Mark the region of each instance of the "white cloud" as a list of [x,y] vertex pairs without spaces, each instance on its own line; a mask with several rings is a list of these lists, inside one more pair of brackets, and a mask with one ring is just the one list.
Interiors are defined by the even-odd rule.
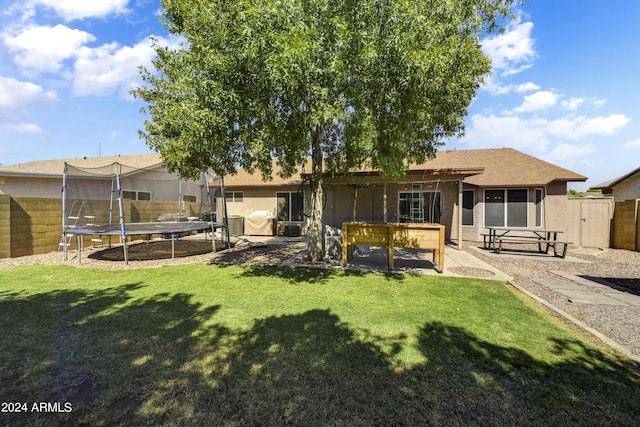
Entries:
[[4,41],[11,52],[15,52],[14,60],[19,65],[35,72],[57,72],[62,66],[63,61],[74,56],[80,47],[89,42],[94,41],[95,37],[86,32],[74,29],[59,24],[54,27],[46,26],[34,26],[23,29],[15,35],[4,35]]
[[[559,156],[571,149],[575,153],[580,151],[575,148],[570,148],[580,146],[586,155],[586,145],[568,145],[564,141],[568,140],[579,141],[592,136],[611,135],[621,130],[630,120],[623,115],[612,115],[604,117],[587,118],[582,116],[578,117],[569,117],[550,120],[542,118],[524,118],[517,116],[501,116],[476,114],[471,117],[463,142],[470,147],[478,148],[485,147],[512,147],[539,156],[543,156],[558,150],[555,155]],[[629,147],[634,147],[638,141],[632,141]]]
[[573,97],[569,99],[562,101],[561,106],[565,109],[574,111],[581,107],[587,107],[593,109],[598,109],[607,102],[601,99],[590,98],[584,97]]
[[619,114],[613,114],[606,117],[587,118],[583,116],[576,117],[562,118],[547,122],[547,132],[551,135],[558,137],[576,140],[593,135],[612,135],[625,127],[629,120],[626,116]]
[[48,133],[41,129],[38,125],[31,123],[18,123],[16,124],[9,123],[5,124],[0,124],[0,130],[11,132],[27,134],[32,136],[43,137],[48,136]]
[[575,110],[579,108],[586,100],[586,98],[585,97],[575,98],[577,97],[573,97],[568,100],[563,101],[561,104],[564,109],[571,110]]
[[541,88],[537,85],[531,82],[526,82],[528,83],[521,84],[515,87],[516,92],[525,92],[536,91],[540,89]]
[[89,18],[97,18],[117,14],[123,14],[128,12],[127,5],[130,0],[31,0],[26,6],[27,12],[30,8],[33,15],[33,9],[39,6],[54,10],[56,14],[66,21]]
[[9,115],[20,115],[27,110],[36,109],[45,109],[51,107],[57,100],[57,95],[53,92],[47,91],[40,86],[29,82],[22,82],[12,78],[4,77],[0,76],[0,117],[5,117]]
[[521,16],[509,23],[504,33],[486,38],[481,41],[482,48],[485,54],[491,57],[494,69],[502,71],[502,75],[510,75],[518,73],[531,66],[531,62],[535,59],[536,55],[534,48],[534,41],[531,37],[531,32],[533,28],[533,23],[529,22],[521,23]]
[[41,86],[28,82],[22,82],[12,78],[0,76],[0,129],[4,131],[23,133],[38,136],[47,136],[46,132],[41,129],[38,125],[25,122],[24,119],[31,110],[43,109],[47,109],[57,102],[57,95],[53,92],[44,90]]
[[524,97],[524,101],[522,105],[514,109],[514,111],[519,113],[524,112],[530,112],[544,110],[554,106],[558,102],[559,95],[553,92],[547,91],[539,91],[535,93]]
[[640,138],[637,139],[632,141],[630,141],[628,142],[623,145],[623,148],[632,149],[636,149],[640,148]]
[[471,125],[467,128],[465,140],[470,147],[488,147],[492,148],[499,147],[510,147],[539,154],[546,152],[547,147],[551,142],[545,130],[545,120],[537,119],[524,120],[516,116],[508,116],[482,115],[478,114],[471,117]]
[[[116,43],[107,44],[97,48],[82,47],[77,55],[74,72],[73,92],[77,95],[108,95],[118,91],[121,97],[128,97],[128,91],[140,82],[138,66],[150,66],[152,60],[155,56],[155,51],[152,46],[152,42],[148,39],[133,46],[120,46]],[[158,44],[173,46],[177,45],[177,39],[170,40],[159,38]]]
[[491,76],[491,77],[487,79],[482,89],[489,91],[493,95],[501,95],[510,93],[514,91],[519,93],[536,91],[540,89],[539,86],[531,82],[515,85],[505,85],[501,84],[499,80],[495,76]]
[[547,157],[554,162],[564,162],[573,160],[577,158],[586,156],[594,153],[598,150],[591,144],[574,145],[565,143],[561,143],[553,148]]

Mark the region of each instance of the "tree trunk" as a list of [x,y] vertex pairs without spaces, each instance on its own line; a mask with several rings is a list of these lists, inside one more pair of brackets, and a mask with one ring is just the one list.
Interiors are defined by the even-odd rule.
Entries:
[[323,189],[322,185],[323,179],[322,175],[323,171],[323,158],[320,141],[321,137],[321,128],[317,126],[312,131],[312,150],[311,154],[312,162],[312,169],[310,185],[311,187],[311,210],[309,234],[308,249],[308,254],[310,261],[315,262],[322,260],[324,256],[323,234],[322,230],[323,218]]

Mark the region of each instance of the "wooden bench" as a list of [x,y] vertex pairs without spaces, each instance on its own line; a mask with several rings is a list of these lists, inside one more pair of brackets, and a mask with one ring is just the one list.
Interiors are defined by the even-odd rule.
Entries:
[[[523,244],[538,244],[538,248],[541,253],[548,253],[550,247],[553,247],[554,252],[554,256],[558,256],[565,259],[567,253],[568,245],[572,244],[571,242],[567,242],[554,240],[541,239],[530,236],[495,236],[494,251],[498,254],[500,254],[502,249],[502,243]],[[562,245],[562,250],[559,255],[557,245]],[[543,252],[542,247],[543,243],[547,246]]]
[[[496,242],[492,241],[492,236],[496,241],[500,238],[508,239],[509,238],[523,239],[522,243],[537,243],[542,238],[534,235],[530,236],[505,236],[507,235],[493,236],[491,234],[484,233],[479,234],[483,237],[483,249],[491,249],[491,246],[495,247]],[[524,241],[525,239],[528,241]]]

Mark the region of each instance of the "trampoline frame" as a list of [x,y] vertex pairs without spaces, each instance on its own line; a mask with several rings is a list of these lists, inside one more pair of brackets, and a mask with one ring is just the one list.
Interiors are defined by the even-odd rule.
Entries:
[[78,262],[81,263],[82,253],[82,236],[87,235],[110,236],[125,236],[123,248],[126,262],[128,263],[128,259],[126,247],[127,236],[150,236],[154,234],[170,234],[172,245],[172,260],[175,256],[175,241],[181,233],[192,232],[210,231],[212,236],[212,251],[216,253],[215,238],[215,232],[217,228],[226,228],[225,223],[218,223],[202,221],[193,221],[161,222],[137,223],[124,223],[124,233],[121,224],[90,225],[82,226],[67,226],[67,233],[75,234],[77,238],[78,258]]
[[[128,236],[160,234],[171,234],[172,242],[172,260],[175,253],[175,238],[184,232],[211,231],[213,252],[216,252],[215,241],[215,232],[218,227],[226,231],[226,241],[228,246],[230,241],[224,180],[222,176],[213,176],[214,181],[219,179],[222,199],[222,218],[224,222],[211,222],[199,220],[195,221],[180,221],[180,204],[182,200],[182,182],[179,180],[178,210],[178,221],[161,221],[145,223],[127,223],[124,218],[123,209],[123,200],[121,182],[121,164],[117,162],[113,164],[115,171],[109,178],[112,186],[110,199],[109,220],[110,224],[97,225],[95,224],[79,226],[72,226],[66,223],[67,210],[66,205],[67,200],[68,170],[69,165],[65,162],[63,175],[62,198],[62,227],[63,231],[62,238],[64,260],[67,261],[67,235],[76,235],[77,241],[78,262],[81,262],[83,235],[120,235],[123,244],[124,258],[126,264],[128,264],[128,253],[127,248]],[[117,196],[119,215],[119,224],[113,224],[113,217],[114,189]],[[209,174],[204,172],[208,201],[210,202]],[[212,211],[212,219],[216,220]]]

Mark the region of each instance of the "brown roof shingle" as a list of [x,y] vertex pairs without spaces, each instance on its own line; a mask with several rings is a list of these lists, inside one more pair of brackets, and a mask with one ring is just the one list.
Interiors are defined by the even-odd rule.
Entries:
[[[410,170],[416,172],[423,170],[432,172],[445,171],[458,171],[457,173],[469,175],[465,178],[464,182],[469,184],[486,187],[496,186],[505,187],[522,187],[545,186],[554,181],[586,181],[587,177],[526,154],[511,148],[500,148],[498,149],[449,150],[438,152],[435,158],[419,165],[411,165]],[[274,175],[274,180],[267,182],[263,182],[258,171],[253,176],[241,169],[237,175],[225,177],[225,186],[253,186],[294,185],[300,182],[300,174],[303,168],[298,168],[299,172],[286,181]],[[305,172],[310,172],[310,166],[307,166]],[[278,170],[274,160],[274,171]],[[368,171],[360,170],[361,174]]]
[[[470,171],[477,171],[464,179],[466,183],[479,186],[526,187],[547,185],[554,181],[586,181],[587,177],[510,148],[500,148],[498,149],[449,150],[438,152],[435,158],[420,165],[413,165],[409,168],[413,171],[425,170],[430,171],[447,170]],[[138,168],[148,168],[161,165],[162,161],[158,154],[144,154],[140,155],[112,156],[68,159],[37,161],[0,167],[0,175],[58,177],[62,175],[65,161],[75,166],[88,167],[106,166],[115,162]],[[298,172],[288,179],[282,179],[275,173],[278,169],[274,159],[274,172],[272,181],[263,181],[259,170],[252,174],[243,169],[239,169],[236,175],[225,176],[225,184],[230,187],[251,186],[271,186],[298,185],[301,181],[301,173],[310,171],[310,166],[298,167]],[[482,169],[483,173],[476,173]]]
[[555,181],[586,181],[587,177],[568,170],[511,148],[494,149],[450,150],[438,152],[436,158],[420,166],[413,166],[411,169],[425,167],[432,168],[442,168],[483,167],[485,172],[465,178],[466,183],[479,186],[543,186]]

